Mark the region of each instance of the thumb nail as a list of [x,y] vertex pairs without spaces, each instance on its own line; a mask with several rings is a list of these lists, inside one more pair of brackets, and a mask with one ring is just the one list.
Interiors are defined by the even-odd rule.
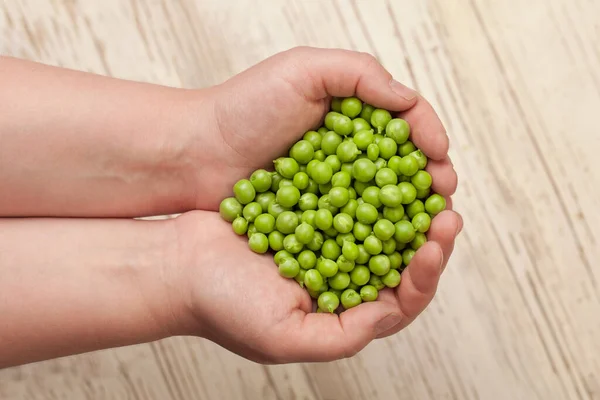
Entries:
[[388,330],[392,328],[401,322],[401,316],[397,314],[389,314],[384,318],[377,323],[375,327],[375,331],[376,335],[377,336]]
[[408,101],[412,101],[413,100],[417,97],[417,93],[412,89],[411,89],[399,82],[393,79],[390,83],[390,86],[392,90],[393,91],[399,96],[403,98]]

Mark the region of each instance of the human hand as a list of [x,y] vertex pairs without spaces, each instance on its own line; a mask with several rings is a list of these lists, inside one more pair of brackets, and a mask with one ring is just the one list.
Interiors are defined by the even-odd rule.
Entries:
[[181,321],[196,321],[181,331],[204,337],[248,359],[265,364],[278,363],[328,361],[353,356],[374,339],[388,336],[406,327],[429,303],[434,295],[441,272],[452,252],[455,237],[463,226],[460,217],[451,211],[445,211],[434,218],[429,234],[430,241],[420,248],[409,265],[403,272],[400,286],[394,289],[383,289],[377,302],[364,303],[339,314],[315,313],[309,294],[294,281],[280,276],[271,256],[255,254],[248,249],[246,238],[233,234],[230,224],[222,220],[218,213],[195,211],[180,216],[173,221],[177,241],[174,247],[177,266],[164,274],[176,277],[172,288],[176,313]]

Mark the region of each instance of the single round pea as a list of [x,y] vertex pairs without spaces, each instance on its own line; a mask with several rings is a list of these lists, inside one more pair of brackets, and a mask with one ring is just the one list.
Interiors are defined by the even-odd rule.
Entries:
[[272,181],[272,177],[271,173],[263,169],[258,169],[252,173],[249,180],[255,189],[256,192],[259,193],[265,192],[271,188]]
[[342,163],[336,154],[328,155],[324,162],[328,164],[332,169],[332,173],[334,174],[340,171]]
[[339,212],[344,213],[349,215],[354,219],[356,215],[356,209],[358,208],[358,204],[357,200],[353,199],[349,199],[347,203],[342,207],[341,207]]
[[357,118],[353,119],[353,131],[354,135],[359,132],[363,130],[370,130],[371,126],[369,122],[368,123],[365,119],[358,117],[360,118]]
[[332,260],[337,260],[341,253],[341,248],[336,242],[334,239],[327,239],[323,244],[321,248],[321,253],[323,257]]
[[361,101],[355,97],[349,97],[342,100],[341,105],[341,112],[350,118],[355,118],[360,115],[363,107]]
[[414,239],[415,235],[415,229],[411,222],[402,220],[395,224],[395,232],[394,237],[397,242],[404,243],[410,243]]
[[422,212],[417,214],[412,218],[412,224],[417,232],[425,233],[429,230],[431,223],[431,218],[428,213]]
[[390,269],[391,264],[389,258],[385,255],[375,255],[369,259],[369,269],[371,273],[379,276],[383,276],[387,274]]
[[272,203],[276,201],[276,198],[275,193],[269,191],[267,192],[256,194],[255,201],[262,206],[261,207],[263,213],[267,213],[268,211],[268,206]]
[[334,123],[338,118],[342,116],[342,114],[338,112],[335,111],[331,111],[326,114],[324,121],[324,124],[326,128],[330,131],[332,131]]
[[313,238],[310,243],[308,243],[306,247],[311,250],[314,251],[319,251],[321,248],[325,240],[322,233],[316,230]]
[[351,176],[348,172],[344,171],[341,171],[337,172],[332,176],[331,183],[333,187],[339,187],[347,189],[350,187],[351,181]]
[[416,146],[410,141],[406,141],[406,142],[398,146],[398,155],[402,157],[404,157],[416,150]]
[[249,223],[246,235],[249,239],[254,233],[257,233],[257,230],[254,224],[253,223]]
[[298,241],[303,244],[308,244],[313,238],[315,233],[314,228],[310,225],[306,223],[302,223],[296,227],[295,231],[295,235]]
[[314,180],[310,179],[309,180],[308,185],[306,189],[303,190],[303,193],[309,193],[318,194],[319,192],[319,186]]
[[316,268],[322,276],[327,278],[332,277],[338,272],[338,266],[336,262],[330,259],[325,258],[321,256],[317,261]]
[[385,137],[379,141],[378,145],[379,149],[379,156],[386,160],[390,159],[392,156],[396,155],[397,149],[397,145],[395,141],[389,137]]
[[354,162],[353,169],[353,175],[356,180],[360,182],[368,182],[372,180],[375,176],[377,169],[374,163],[368,159],[359,159]]
[[309,289],[313,291],[319,290],[324,284],[324,280],[322,276],[317,269],[309,269],[305,274],[304,285]]
[[317,202],[318,209],[325,209],[329,210],[332,214],[333,215],[338,213],[339,209],[331,204],[330,198],[328,194],[325,194],[319,198],[318,203]]
[[334,217],[333,222],[333,227],[340,233],[348,233],[352,231],[354,223],[352,217],[347,214],[339,213]]
[[298,254],[297,259],[297,260],[299,264],[302,269],[307,270],[314,268],[316,266],[317,260],[316,254],[313,251],[309,250],[304,250]]
[[377,208],[371,204],[365,203],[358,206],[356,212],[356,217],[359,222],[366,225],[376,223],[378,215]]
[[319,308],[324,312],[333,313],[339,306],[340,300],[335,294],[328,291],[325,291],[319,295],[317,302]]
[[320,162],[319,164],[315,164],[312,169],[312,173],[311,178],[318,184],[324,184],[328,183],[331,179],[333,174],[333,170],[329,164],[324,162]]
[[362,110],[360,114],[360,117],[367,121],[371,121],[372,114],[375,109],[375,107],[369,104],[363,104]]
[[342,246],[342,254],[347,260],[351,261],[355,261],[358,257],[359,253],[358,246],[357,244],[349,241],[344,241],[343,245]]
[[348,203],[349,199],[349,193],[348,189],[341,187],[333,187],[329,193],[329,201],[331,205],[337,208],[343,207]]
[[297,204],[300,198],[300,192],[298,188],[294,186],[283,186],[285,187],[280,187],[276,194],[276,199],[277,203],[278,203],[284,207],[292,207]]
[[307,164],[306,169],[306,173],[310,176],[308,177],[312,177],[313,170],[314,166],[318,164],[323,161],[316,160],[318,159],[313,159]]
[[248,241],[250,249],[256,253],[262,254],[266,253],[269,247],[269,242],[267,237],[263,233],[256,232],[250,236]]
[[376,166],[376,170],[379,171],[382,169],[387,167],[387,161],[381,157],[374,161],[374,165]]
[[369,280],[368,285],[370,285],[374,287],[377,291],[381,290],[385,288],[385,284],[382,282],[380,277],[376,275],[372,274]]
[[330,210],[326,209],[320,209],[316,212],[315,219],[315,223],[318,229],[320,229],[324,231],[332,227],[333,221],[333,216]]
[[311,210],[315,210],[317,209],[318,199],[317,195],[312,193],[304,193],[300,198],[298,201],[298,207],[303,211]]
[[327,182],[329,183],[319,185],[319,192],[324,195],[329,194],[330,190],[331,190],[332,186],[331,182]]
[[340,135],[345,136],[349,135],[353,133],[354,126],[351,119],[347,116],[343,115],[334,120],[333,125],[333,131]]
[[421,189],[417,189],[417,193],[416,198],[423,200],[423,199],[427,199],[431,191],[431,188],[428,188],[423,190]]
[[292,183],[293,181],[293,186],[294,186],[300,190],[303,190],[307,188],[309,183],[309,177],[307,173],[303,172],[298,172],[294,177]]
[[416,251],[410,248],[406,249],[402,252],[402,257],[404,265],[408,266],[414,256],[416,252]]
[[382,109],[376,109],[372,112],[370,121],[372,126],[376,128],[379,133],[383,133],[387,125],[392,119],[392,117],[389,111]]
[[281,264],[280,263],[278,269],[280,275],[286,278],[294,278],[298,274],[300,269],[299,264],[296,259],[292,258],[285,258]]
[[366,284],[369,280],[371,275],[369,269],[365,266],[355,266],[355,267],[350,273],[350,277],[352,282],[359,286],[362,286]]
[[220,215],[225,221],[229,222],[233,222],[237,217],[242,215],[243,208],[236,198],[230,197],[224,199],[220,204],[219,211]]
[[393,237],[395,232],[395,228],[394,224],[390,221],[386,219],[381,219],[375,223],[373,228],[373,232],[378,239],[385,241]]
[[329,131],[325,126],[321,126],[323,127],[321,127],[316,131],[320,134],[323,135]]
[[337,258],[338,271],[345,272],[350,272],[354,269],[355,265],[355,261],[349,260],[342,254]]
[[299,166],[298,162],[294,159],[289,157],[279,157],[273,162],[275,167],[276,172],[280,174],[283,178],[292,179],[295,174],[299,171]]
[[430,214],[434,216],[445,210],[446,206],[446,202],[445,198],[438,194],[433,194],[426,200],[424,206],[426,211]]
[[353,233],[355,238],[360,241],[363,241],[371,234],[372,230],[372,226],[369,224],[365,224],[359,221],[356,221],[353,228]]
[[365,182],[355,181],[353,186],[355,190],[359,196],[363,196],[362,195],[364,191],[367,187],[372,186],[370,183],[371,182]]
[[406,212],[408,216],[408,217],[412,219],[417,214],[425,212],[425,207],[422,201],[418,199],[417,199],[413,201],[413,202],[406,206]]
[[241,217],[237,217],[232,223],[232,228],[234,232],[238,235],[242,235],[246,234],[248,227],[248,222],[245,218]]
[[341,246],[343,246],[344,242],[347,241],[354,243],[356,240],[351,232],[347,232],[349,233],[338,233],[338,234],[335,239],[337,244]]
[[[383,241],[382,242],[382,251],[385,255],[389,255],[394,253],[397,247],[397,244],[394,238],[390,238],[390,239]],[[394,229],[395,231],[395,226]]]
[[408,182],[402,182],[397,185],[400,190],[402,194],[402,204],[407,205],[413,202],[416,198],[416,194],[417,194],[415,186],[412,184]]
[[323,137],[321,143],[321,151],[326,155],[331,155],[335,154],[338,146],[343,142],[343,138],[334,131],[328,131]]
[[308,210],[304,211],[301,218],[301,222],[304,222],[309,224],[315,228],[316,228],[315,218],[316,216],[316,211],[314,210]]
[[410,127],[408,123],[404,120],[399,118],[395,118],[390,121],[386,127],[386,135],[394,140],[398,145],[405,143],[408,139],[410,135]]
[[[315,131],[308,131],[303,135],[303,140],[304,140],[308,142],[312,145],[314,151],[315,151],[320,150],[322,137],[320,133]],[[313,153],[313,158],[314,156],[314,152]]]
[[340,300],[343,307],[343,308],[347,310],[357,306],[361,304],[362,300],[360,296],[355,290],[351,289],[346,289],[342,294]]
[[416,174],[419,169],[417,160],[409,155],[402,158],[401,159],[399,165],[399,171],[402,175],[410,177]]
[[378,144],[380,140],[384,138],[385,137],[381,134],[375,134],[373,138],[373,142],[374,144]]
[[352,178],[352,173],[353,163],[343,163],[341,167],[339,172],[344,172],[349,174],[351,180]]
[[274,256],[274,261],[276,265],[278,265],[282,263],[284,259],[289,258],[294,258],[294,256],[292,254],[285,250],[279,250]]
[[299,223],[299,219],[297,215],[292,211],[285,211],[280,213],[276,220],[276,229],[284,234],[290,234],[294,232]]
[[304,288],[304,280],[306,272],[306,270],[301,268],[300,268],[298,272],[294,278],[294,280],[296,280],[300,286],[300,287]]
[[382,277],[382,281],[387,287],[391,288],[395,288],[396,287],[400,284],[401,280],[401,276],[397,269],[391,269]]
[[262,214],[262,207],[259,203],[255,202],[251,202],[244,206],[243,211],[242,213],[245,219],[249,222],[254,222],[255,218],[261,214]]
[[333,111],[337,113],[341,113],[342,112],[342,108],[341,106],[343,99],[344,98],[337,97],[333,97],[331,101],[331,111]]
[[379,194],[379,199],[384,206],[393,208],[397,207],[401,205],[403,201],[403,195],[401,186],[391,185],[385,185],[380,189]]
[[350,277],[348,273],[346,272],[337,272],[334,276],[328,279],[329,286],[334,289],[339,290],[343,290],[347,288],[350,282]]
[[272,232],[268,234],[269,247],[274,251],[279,251],[283,250],[283,241],[285,236],[280,232],[278,231],[272,231]]
[[[341,163],[345,163],[354,161],[360,152],[356,145],[353,141],[345,141],[339,145],[336,150],[336,154],[338,158]],[[341,169],[341,164],[340,167]]]
[[371,255],[376,255],[381,253],[382,251],[382,243],[380,239],[379,239],[374,235],[369,235],[365,240],[363,244],[366,251]]
[[383,217],[393,223],[395,223],[401,220],[404,215],[405,211],[403,205],[399,205],[395,207],[384,207],[383,210]]
[[423,169],[427,166],[428,160],[424,153],[421,150],[417,150],[410,153],[409,156],[414,157],[418,164],[418,168],[422,170]]
[[256,193],[254,187],[249,180],[245,179],[241,179],[235,184],[233,188],[234,195],[238,202],[244,205],[249,203],[253,201],[255,197]]
[[376,173],[375,179],[376,185],[380,188],[387,185],[396,185],[398,179],[396,173],[390,168],[386,167],[381,169]]
[[294,144],[291,148],[289,152],[290,157],[296,161],[300,164],[307,164],[313,159],[314,155],[314,148],[310,142],[306,140],[300,140]]
[[360,290],[360,296],[363,302],[369,302],[377,300],[378,296],[378,291],[374,286],[370,285],[364,285]]
[[275,226],[275,218],[271,214],[265,213],[267,214],[261,214],[254,220],[254,224],[258,232],[266,234],[270,233],[274,230]]
[[304,246],[297,238],[295,234],[288,234],[290,235],[285,236],[283,243],[284,247],[284,249],[293,254],[297,254],[301,252]]
[[396,175],[401,175],[400,168],[400,166],[402,158],[396,155],[394,155],[389,159],[387,163],[387,167],[391,169]]
[[[422,170],[420,170],[411,178],[411,182],[416,189],[419,189],[424,190],[430,188],[432,183],[432,178],[430,174],[426,171]],[[416,197],[416,192],[415,195]]]
[[363,265],[367,263],[371,256],[365,249],[363,244],[359,244],[358,247],[359,251],[359,255],[357,259],[355,261],[356,264]]
[[358,149],[363,150],[367,150],[368,146],[373,143],[374,130],[370,129],[365,129],[363,130],[357,131],[353,137],[353,141],[356,145]]
[[293,183],[292,179],[282,178],[279,183],[279,189],[280,189],[287,186],[294,186]]
[[379,187],[375,186],[370,186],[363,191],[362,198],[363,199],[365,203],[369,204],[377,208],[381,207],[381,202],[379,199],[379,194],[380,190]]
[[368,145],[367,150],[367,158],[372,161],[374,162],[379,159],[380,151],[378,145],[374,143],[372,143]]
[[410,242],[410,245],[412,249],[417,250],[424,245],[427,241],[427,237],[424,233],[420,232],[417,232],[414,239]]
[[314,161],[315,160],[322,162],[325,160],[326,156],[326,154],[322,151],[324,150],[317,150],[319,151],[315,151],[314,157]]
[[390,261],[390,268],[393,269],[400,269],[402,265],[402,255],[398,252],[396,251],[391,254],[387,255]]
[[284,207],[275,201],[268,206],[268,213],[272,215],[276,218],[282,213],[286,211],[290,211],[290,208],[286,207]]

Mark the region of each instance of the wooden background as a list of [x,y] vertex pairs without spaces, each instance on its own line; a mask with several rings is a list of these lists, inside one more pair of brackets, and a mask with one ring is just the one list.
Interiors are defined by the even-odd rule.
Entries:
[[597,119],[600,115],[600,8],[599,0],[372,0],[291,1],[129,0],[0,0],[0,53],[125,78],[191,88],[216,84],[274,53],[300,44],[371,51],[397,78],[420,90],[436,106],[451,136],[451,153],[461,181],[454,203],[465,218],[465,228],[434,303],[416,323],[397,336],[371,344],[355,358],[333,363],[264,367],[246,361],[206,341],[181,338],[62,359],[0,371],[0,399],[12,399],[534,399],[600,399],[600,244],[600,136]]

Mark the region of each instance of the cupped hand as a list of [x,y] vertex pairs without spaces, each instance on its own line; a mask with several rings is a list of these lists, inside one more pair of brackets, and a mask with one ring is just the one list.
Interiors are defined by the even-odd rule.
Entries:
[[312,302],[308,293],[294,280],[282,278],[270,255],[258,255],[248,249],[247,238],[236,236],[227,222],[223,221],[217,213],[196,211],[181,215],[174,221],[177,240],[178,277],[174,298],[178,298],[187,317],[180,320],[195,320],[194,328],[188,332],[204,337],[241,356],[254,361],[267,364],[280,363],[329,361],[353,356],[374,339],[390,335],[404,328],[420,314],[433,298],[442,269],[452,253],[455,238],[462,226],[461,218],[452,211],[445,211],[434,218],[429,237],[430,241],[417,251],[409,266],[403,272],[400,287],[382,290],[378,301],[363,304],[339,314],[314,313]]

